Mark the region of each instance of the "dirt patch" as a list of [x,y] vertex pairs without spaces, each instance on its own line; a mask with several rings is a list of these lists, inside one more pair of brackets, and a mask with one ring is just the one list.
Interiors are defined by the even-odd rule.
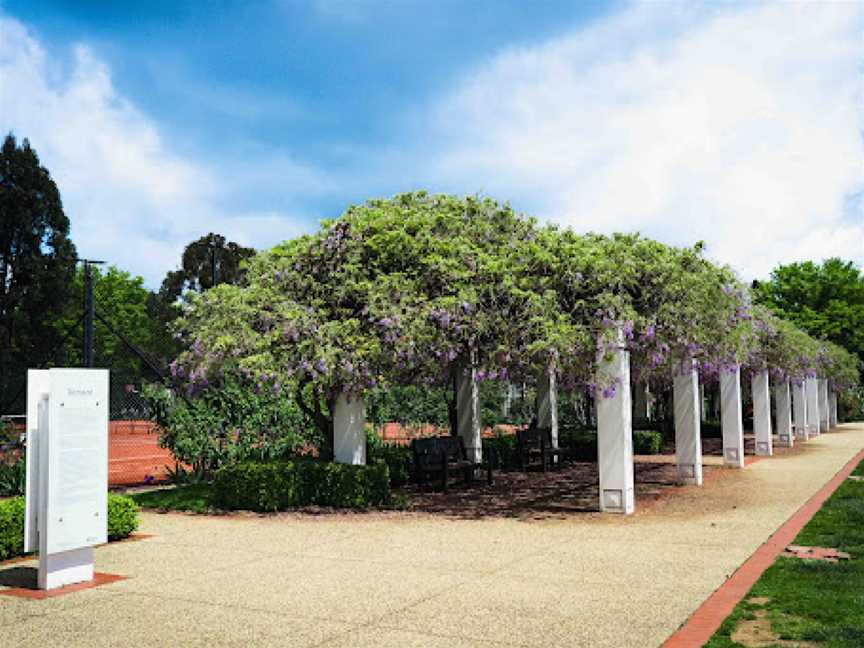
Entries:
[[850,555],[845,552],[839,551],[835,548],[813,547],[794,545],[789,545],[781,555],[787,557],[797,558],[805,560],[823,561],[825,562],[836,563],[850,559]]
[[[820,645],[811,642],[790,640],[783,640],[774,632],[766,610],[757,610],[754,614],[754,618],[740,621],[735,630],[731,635],[731,640],[748,648],[769,648],[773,647],[794,648],[820,648]],[[755,598],[749,601],[754,602]]]
[[763,606],[767,604],[771,599],[767,597],[752,597],[747,600],[747,602],[754,605]]

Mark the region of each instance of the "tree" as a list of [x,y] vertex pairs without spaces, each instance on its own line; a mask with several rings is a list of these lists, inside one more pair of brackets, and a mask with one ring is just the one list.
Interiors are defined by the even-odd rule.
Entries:
[[254,256],[256,251],[233,242],[226,242],[225,237],[218,234],[210,233],[186,245],[182,257],[181,268],[168,273],[162,283],[159,293],[162,304],[167,305],[173,304],[187,291],[201,292],[221,283],[239,284],[243,275],[241,262]]
[[14,136],[8,134],[0,150],[0,396],[0,405],[4,410],[12,406],[24,384],[26,368],[41,365],[48,361],[60,342],[61,335],[51,323],[65,306],[76,259],[75,247],[69,238],[69,220],[64,212],[59,192],[47,169],[40,165],[39,158],[25,138],[19,147]]
[[762,282],[755,281],[753,287],[754,296],[757,302],[765,305],[781,317],[791,321],[815,337],[831,341],[847,349],[864,361],[864,274],[850,261],[844,261],[838,258],[832,258],[818,264],[809,261],[778,266],[771,274],[770,280]]

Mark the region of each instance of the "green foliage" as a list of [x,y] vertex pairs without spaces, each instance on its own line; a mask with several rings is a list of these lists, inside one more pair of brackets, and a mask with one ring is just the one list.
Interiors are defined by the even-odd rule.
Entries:
[[192,484],[185,484],[170,488],[136,493],[130,496],[140,507],[153,509],[185,511],[199,513],[206,513],[215,507],[213,500],[213,487],[208,483],[201,482]]
[[819,265],[810,261],[779,266],[772,271],[770,281],[754,282],[754,294],[756,301],[769,307],[781,317],[787,319],[815,337],[832,341],[858,356],[864,362],[864,274],[851,262],[832,257]]
[[387,465],[389,478],[391,487],[406,484],[410,479],[413,459],[410,447],[385,442],[372,429],[367,429],[367,464],[383,463]]
[[20,495],[24,494],[26,482],[26,463],[23,456],[11,463],[7,463],[0,459],[0,497],[7,497]]
[[498,467],[505,469],[511,469],[518,466],[517,440],[516,434],[505,434],[497,430],[493,437],[481,439],[484,453],[484,457],[488,456],[487,451],[492,450],[498,462]]
[[135,501],[130,497],[109,493],[108,498],[108,511],[107,532],[109,541],[113,541],[125,538],[132,534],[139,527],[138,507]]
[[271,389],[261,389],[249,384],[234,374],[224,374],[217,389],[208,389],[199,398],[185,399],[162,385],[148,385],[144,391],[153,419],[160,427],[160,445],[171,450],[177,460],[191,466],[193,474],[203,477],[227,462],[253,459],[270,460],[290,456],[316,440],[308,431],[312,427],[293,399],[287,398]]
[[245,462],[225,465],[215,473],[213,485],[214,502],[221,508],[232,510],[277,511],[295,507],[312,505],[345,508],[364,508],[386,504],[389,499],[389,477],[387,465],[381,462],[365,466],[356,466],[305,459],[290,461],[266,462]]
[[[740,621],[752,615],[757,608],[765,610],[775,633],[791,644],[805,641],[820,645],[852,648],[864,645],[864,608],[861,604],[861,593],[864,589],[864,483],[846,480],[842,484],[798,535],[793,544],[836,548],[849,553],[852,559],[834,564],[781,557],[766,571],[706,645],[710,648],[722,648],[740,645],[731,640],[731,636]],[[753,597],[764,597],[769,601],[763,606],[748,602]],[[864,463],[855,471],[861,474]]]
[[[23,554],[25,503],[24,497],[16,497],[5,500],[0,500],[0,560],[5,560]],[[127,497],[109,493],[108,498],[107,524],[109,541],[119,540],[129,536],[138,528],[138,509],[134,501]]]
[[663,440],[663,436],[661,432],[650,430],[633,430],[633,450],[634,454],[647,455],[659,454],[662,448]]
[[430,424],[441,427],[449,426],[449,411],[451,395],[448,389],[439,387],[427,387],[394,384],[383,388],[377,388],[370,391],[365,400],[366,417],[368,422],[376,426],[391,422],[395,422],[405,425]]
[[0,560],[5,560],[23,554],[24,536],[25,501],[22,496],[6,500],[0,500]]
[[41,166],[37,155],[25,138],[19,147],[14,135],[8,134],[0,147],[0,412],[23,411],[23,388],[27,368],[41,365],[50,359],[61,337],[51,323],[65,305],[76,256],[75,248],[69,238],[69,221],[63,210],[59,192],[47,169]]

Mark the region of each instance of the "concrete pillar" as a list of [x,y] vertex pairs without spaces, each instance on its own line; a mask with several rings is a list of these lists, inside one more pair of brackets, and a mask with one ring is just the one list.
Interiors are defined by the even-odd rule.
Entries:
[[792,423],[792,415],[790,383],[789,379],[785,379],[774,387],[776,410],[776,417],[775,422],[780,445],[786,447],[793,447],[794,443],[794,437]]
[[457,433],[462,439],[466,450],[468,459],[479,463],[482,459],[482,448],[479,391],[479,385],[476,379],[476,369],[472,367],[464,367],[457,370],[456,381]]
[[629,514],[635,511],[632,433],[632,406],[630,388],[630,376],[629,353],[625,348],[622,334],[619,338],[619,345],[605,357],[601,355],[598,359],[598,384],[603,385],[615,384],[614,396],[607,398],[599,388],[596,396],[598,432],[598,463],[600,483],[600,511]]
[[808,431],[811,436],[820,434],[820,419],[818,389],[818,383],[816,378],[807,378],[805,381],[805,387],[807,402],[807,419]]
[[824,431],[829,430],[831,426],[830,423],[828,391],[828,383],[827,379],[818,379],[819,396],[820,418],[820,428]]
[[651,413],[650,390],[648,383],[639,381],[635,386],[635,390],[633,394],[634,406],[634,410],[633,415],[634,419],[645,420],[651,418]]
[[806,382],[802,381],[793,383],[792,387],[793,403],[793,424],[795,435],[799,440],[806,441],[809,439],[809,431],[807,411]]
[[740,367],[737,366],[733,369],[723,369],[720,373],[721,413],[721,420],[724,464],[728,466],[744,468],[744,451],[742,409],[740,379]]
[[699,387],[699,397],[700,417],[700,421],[706,422],[707,418],[706,397],[705,394],[704,384],[700,382]]
[[836,427],[839,423],[838,419],[837,402],[837,394],[831,389],[829,396],[829,413],[831,425],[832,427]]
[[539,428],[551,428],[552,446],[558,448],[558,419],[556,375],[553,366],[541,371],[538,377],[536,400],[536,410],[537,424]]
[[344,393],[339,395],[336,401],[333,414],[334,438],[334,460],[338,463],[356,465],[366,465],[366,457],[365,413],[363,399],[356,396],[350,397]]
[[674,372],[674,382],[673,391],[676,455],[678,478],[680,483],[702,485],[702,456],[700,432],[698,374],[692,360],[686,362]]
[[753,420],[756,450],[756,455],[769,456],[773,454],[769,376],[768,369],[754,372],[751,381],[751,389],[753,404]]

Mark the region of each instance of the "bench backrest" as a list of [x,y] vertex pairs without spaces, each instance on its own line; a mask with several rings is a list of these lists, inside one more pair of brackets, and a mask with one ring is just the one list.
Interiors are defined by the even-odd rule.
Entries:
[[517,441],[520,446],[536,447],[540,448],[542,439],[546,448],[552,448],[552,432],[551,428],[540,428],[530,427],[526,429],[517,431]]
[[415,464],[422,467],[426,466],[439,467],[442,463],[442,455],[447,457],[448,462],[463,460],[466,456],[463,442],[460,436],[443,436],[441,437],[431,437],[414,439],[411,444]]

